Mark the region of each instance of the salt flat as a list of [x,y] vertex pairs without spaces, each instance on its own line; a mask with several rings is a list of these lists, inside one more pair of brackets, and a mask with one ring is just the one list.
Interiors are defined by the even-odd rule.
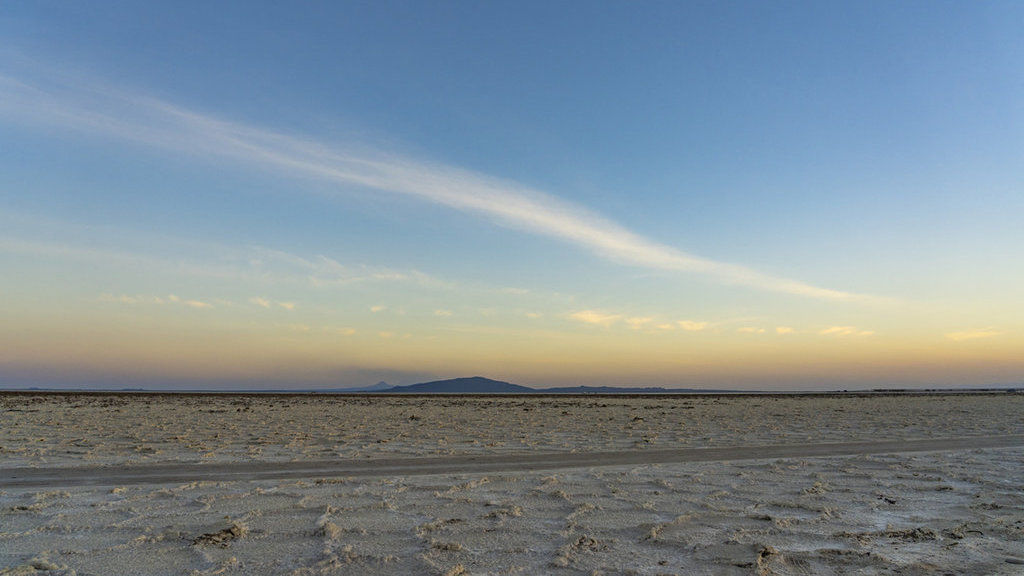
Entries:
[[662,449],[603,452],[550,452],[515,454],[462,455],[448,456],[278,462],[261,462],[257,461],[202,464],[142,464],[130,467],[114,466],[9,468],[0,471],[0,484],[14,488],[61,488],[77,486],[106,486],[122,484],[156,484],[189,481],[257,480],[318,477],[415,476],[449,473],[462,474],[548,470],[600,466],[605,467],[632,464],[670,464],[688,462],[723,462],[744,460],[923,452],[1024,446],[1024,435],[1007,435],[919,440],[899,440],[726,447],[720,448]]
[[1024,570],[1024,399],[1021,395],[548,397],[395,397],[83,395],[0,395],[0,574],[1021,574]]

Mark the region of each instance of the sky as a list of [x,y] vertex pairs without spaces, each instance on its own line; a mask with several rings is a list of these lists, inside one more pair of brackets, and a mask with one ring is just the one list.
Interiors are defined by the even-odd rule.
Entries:
[[0,387],[234,389],[348,387],[480,375],[530,386],[596,385],[789,390],[1015,385],[1024,381],[1024,5],[1018,2],[530,2],[41,2],[7,3],[0,18]]

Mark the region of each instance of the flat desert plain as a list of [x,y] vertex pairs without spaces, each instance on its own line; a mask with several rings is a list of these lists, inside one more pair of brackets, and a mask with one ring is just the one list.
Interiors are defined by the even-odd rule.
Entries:
[[903,575],[1024,574],[1024,394],[1003,392],[990,394],[633,396],[394,396],[0,393],[0,575],[225,574],[679,574],[738,575],[899,574]]

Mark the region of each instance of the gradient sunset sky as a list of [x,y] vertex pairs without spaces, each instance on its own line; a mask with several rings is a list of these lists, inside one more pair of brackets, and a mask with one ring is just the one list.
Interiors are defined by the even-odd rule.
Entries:
[[801,2],[86,2],[7,2],[0,16],[0,387],[305,388],[398,384],[477,374],[537,387],[580,384],[789,390],[1002,385],[1024,380],[1024,2]]

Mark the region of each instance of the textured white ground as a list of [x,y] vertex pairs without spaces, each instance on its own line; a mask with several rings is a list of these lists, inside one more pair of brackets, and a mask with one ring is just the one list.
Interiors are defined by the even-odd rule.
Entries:
[[[188,483],[17,487],[0,485],[0,574],[795,574],[1024,574],[1024,448],[1012,447],[909,453],[573,468],[539,472],[409,475],[215,482],[201,479]],[[1024,395],[995,396],[526,398],[390,398],[0,395],[0,467],[136,467],[141,464],[254,461],[267,462],[460,454],[526,454],[541,451],[590,451],[941,438],[1024,434]]]

